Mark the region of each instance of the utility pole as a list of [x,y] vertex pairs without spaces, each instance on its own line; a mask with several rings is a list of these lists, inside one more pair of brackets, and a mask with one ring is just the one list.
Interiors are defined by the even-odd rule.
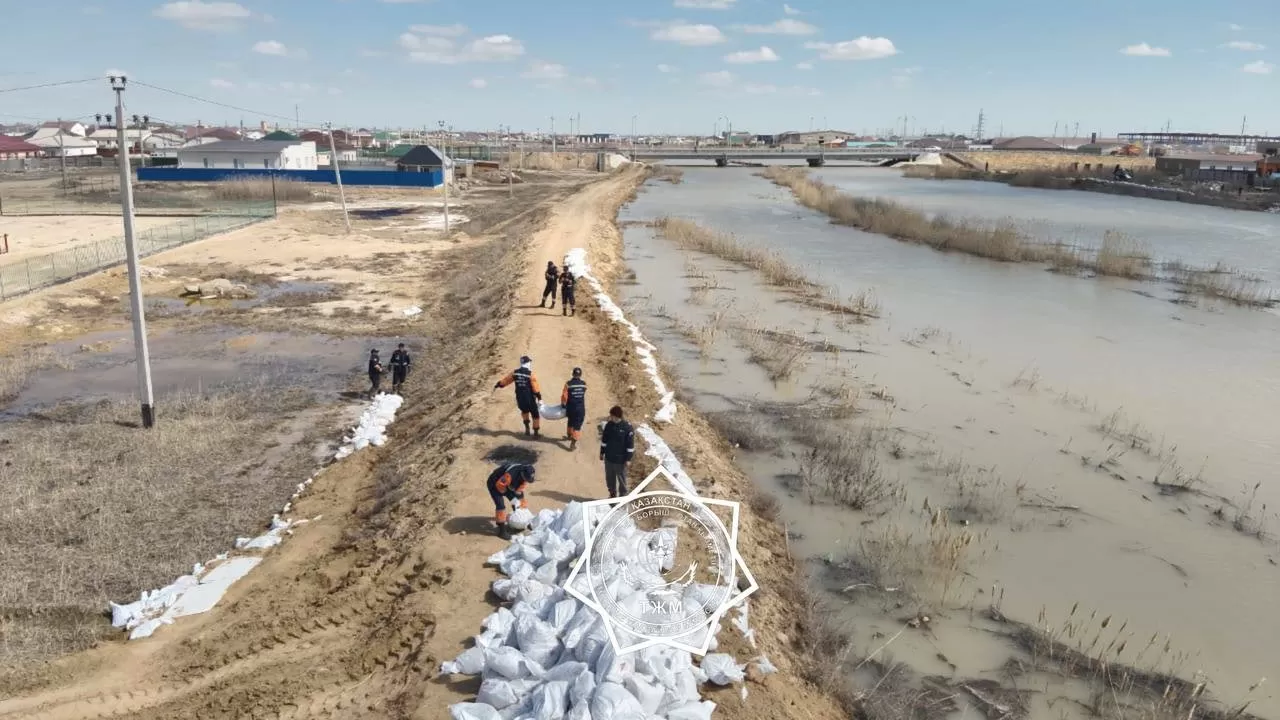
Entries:
[[[451,159],[447,154],[442,154],[442,175],[443,197],[443,213],[444,231],[446,235],[450,232],[449,203],[449,186]],[[445,121],[442,120],[437,122],[441,128],[442,134],[446,125]]]
[[134,234],[134,214],[130,165],[125,131],[123,97],[127,81],[126,76],[110,76],[109,81],[116,96],[116,123],[121,191],[122,213],[130,291],[130,302],[141,408],[142,427],[150,429],[154,424],[154,401],[141,280],[138,255]]
[[634,160],[636,145],[636,124],[638,115],[632,115],[631,140],[631,147],[632,159]]
[[553,158],[556,151],[556,138],[554,125],[555,117],[551,115],[550,120],[550,129],[552,145],[552,150]]
[[299,105],[295,102],[295,130],[299,130],[301,126],[300,121],[300,114]]
[[62,187],[64,191],[68,188],[67,178],[66,155],[65,153],[64,134],[61,118],[58,118],[58,136],[60,152],[61,175]]
[[512,165],[512,152],[514,149],[514,139],[511,135],[511,130],[508,124],[506,136],[506,145],[508,150],[507,157],[508,186],[509,190],[509,198],[513,198],[514,191],[513,186],[514,181]]
[[327,123],[331,153],[331,163],[335,175],[335,179],[339,192],[340,200],[343,213],[346,232],[349,234],[351,229],[345,195],[342,183],[332,123]]

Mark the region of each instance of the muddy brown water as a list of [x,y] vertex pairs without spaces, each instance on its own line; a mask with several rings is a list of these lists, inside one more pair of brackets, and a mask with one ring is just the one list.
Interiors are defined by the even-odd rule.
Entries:
[[[378,348],[383,358],[388,358],[398,342],[406,342],[412,349],[422,344],[415,338],[338,338],[329,336],[250,332],[228,327],[209,330],[149,329],[149,347],[158,411],[162,417],[164,396],[177,392],[196,392],[230,384],[267,382],[306,386],[317,392],[322,400],[340,401],[353,383],[366,390],[366,366],[369,349]],[[0,413],[0,419],[21,417],[37,409],[71,401],[80,402],[136,396],[137,376],[132,335],[128,330],[95,333],[53,346],[50,350],[69,359],[70,368],[51,368],[36,373],[22,393]]]
[[[1135,293],[1153,289],[1141,283],[1064,277],[1037,269],[945,254],[844,228],[795,205],[788,193],[742,171],[686,168],[683,184],[650,183],[619,219],[644,221],[671,214],[737,233],[744,242],[778,250],[848,294],[873,286],[884,305],[882,318],[863,326],[841,326],[830,316],[809,309],[762,285],[754,274],[705,256],[687,255],[643,225],[626,228],[626,259],[638,282],[619,285],[619,299],[679,374],[685,401],[704,411],[751,412],[765,401],[809,402],[812,386],[846,377],[863,388],[861,423],[885,429],[900,449],[881,458],[883,474],[901,482],[907,499],[871,514],[808,499],[782,479],[795,474],[803,447],[789,442],[777,453],[742,453],[742,467],[782,499],[783,517],[796,532],[789,551],[811,560],[815,578],[847,621],[864,653],[894,638],[887,652],[927,675],[991,679],[1016,650],[973,614],[998,598],[1001,611],[1017,621],[1062,626],[1078,602],[1077,621],[1097,611],[1091,631],[1107,616],[1124,625],[1129,647],[1118,661],[1208,681],[1209,691],[1228,704],[1252,700],[1249,711],[1280,718],[1280,696],[1265,684],[1250,694],[1249,687],[1276,668],[1274,647],[1258,638],[1279,637],[1280,550],[1277,546],[1280,452],[1273,429],[1280,426],[1280,315],[1219,305],[1179,306]],[[918,602],[888,591],[842,588],[858,584],[857,573],[835,568],[890,530],[926,538],[924,500],[968,525],[976,539],[950,584],[928,583]],[[862,352],[812,353],[796,377],[774,384],[727,331],[703,355],[674,324],[704,325],[720,313],[723,325],[759,323]],[[1061,716],[1055,696],[1087,700],[1090,689],[1045,676],[1032,706],[1032,717]],[[1195,492],[1167,494],[1152,481],[1172,477],[1173,463],[1202,478]],[[937,614],[930,633],[902,630],[902,619],[921,609]],[[694,300],[688,258],[719,287]],[[1241,514],[1247,530],[1265,522],[1262,539],[1232,527]],[[869,395],[882,387],[890,402]],[[1155,648],[1137,656],[1155,635]]]

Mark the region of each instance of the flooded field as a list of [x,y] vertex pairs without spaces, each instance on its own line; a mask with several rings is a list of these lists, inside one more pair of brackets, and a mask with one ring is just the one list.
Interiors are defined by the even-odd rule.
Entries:
[[[624,222],[679,216],[734,235],[746,246],[773,249],[845,298],[874,287],[881,317],[862,322],[794,302],[794,294],[764,284],[759,274],[704,254],[687,252],[646,224],[628,226],[625,257],[636,278],[618,293],[681,381],[684,399],[706,413],[739,448],[741,465],[781,500],[781,514],[793,530],[789,552],[805,557],[854,641],[853,657],[869,657],[859,668],[886,697],[928,697],[930,675],[962,683],[963,706],[984,714],[1023,707],[1031,716],[1121,715],[1114,706],[1144,707],[1147,715],[1186,713],[1199,699],[1198,682],[1225,705],[1280,718],[1280,695],[1256,681],[1274,671],[1274,652],[1254,639],[1280,633],[1272,601],[1280,593],[1279,484],[1280,448],[1273,429],[1280,425],[1280,315],[1207,302],[1171,304],[1165,290],[1143,282],[1067,277],[1036,268],[943,253],[842,227],[796,205],[788,192],[742,170],[686,168],[682,184],[651,183],[620,218]],[[1280,219],[1169,203],[973,183],[983,192],[1048,194],[1054,202],[1116,205],[1111,218],[1080,210],[1045,215],[1050,224],[1083,217],[1151,243],[1155,254],[1211,263],[1220,259],[1259,274],[1276,272],[1274,244],[1232,244],[1223,230],[1200,255],[1190,255],[1193,233],[1161,235],[1169,213],[1225,214],[1265,238]],[[946,203],[929,198],[916,204],[927,210],[1000,216],[1000,201]],[[829,183],[869,182],[883,171],[830,169],[821,174]],[[927,184],[945,195],[956,182]]]

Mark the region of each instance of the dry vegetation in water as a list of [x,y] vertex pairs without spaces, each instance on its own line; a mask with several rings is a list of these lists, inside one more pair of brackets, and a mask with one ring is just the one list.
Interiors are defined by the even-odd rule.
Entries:
[[958,596],[968,577],[970,568],[995,548],[986,530],[977,532],[947,519],[946,511],[926,509],[923,523],[918,524],[908,515],[899,520],[887,519],[862,534],[856,551],[836,566],[845,570],[855,582],[841,589],[847,594],[866,588],[891,591],[941,609]]
[[679,168],[663,165],[659,165],[652,168],[650,175],[653,179],[664,181],[673,184],[677,184],[682,183],[684,172]]
[[281,507],[315,462],[307,441],[280,446],[272,432],[314,402],[309,391],[257,384],[206,396],[183,395],[164,398],[156,428],[144,432],[136,428],[138,406],[131,402],[108,402],[87,406],[62,405],[35,418],[0,424],[0,442],[5,460],[0,469],[0,623],[11,624],[0,647],[0,667],[17,667],[88,646],[111,630],[103,615],[109,601],[132,601],[141,590],[162,586],[231,546],[235,538],[262,529],[273,508]]
[[768,283],[791,292],[807,304],[835,312],[844,313],[858,320],[879,316],[880,305],[871,292],[867,291],[843,300],[834,289],[822,287],[811,281],[803,270],[790,263],[777,253],[747,246],[734,235],[709,229],[689,220],[678,218],[664,217],[654,222],[654,226],[667,238],[685,249],[700,252],[748,267],[760,273]]
[[885,430],[865,424],[859,427],[840,427],[827,423],[808,420],[790,424],[797,438],[803,438],[805,447],[795,453],[799,468],[796,479],[800,490],[811,503],[822,497],[857,510],[871,510],[892,502],[901,502],[905,496],[901,481],[884,473],[882,459],[887,434]]
[[13,400],[24,390],[33,375],[41,370],[52,368],[71,369],[72,363],[69,357],[56,353],[50,349],[41,347],[0,357],[0,409]]
[[1052,243],[1038,243],[1011,224],[988,225],[936,215],[932,217],[890,201],[854,197],[809,176],[804,169],[771,166],[758,174],[776,184],[790,189],[799,203],[827,215],[836,223],[945,251],[955,251],[999,261],[1045,263],[1057,271],[1090,272],[1096,275],[1138,279],[1166,279],[1193,293],[1249,307],[1268,307],[1277,304],[1277,298],[1264,285],[1235,271],[1219,266],[1210,269],[1194,268],[1181,263],[1165,263],[1166,274],[1162,277],[1155,273],[1150,254],[1146,247],[1121,233],[1110,231],[1104,234],[1102,246],[1095,249]]

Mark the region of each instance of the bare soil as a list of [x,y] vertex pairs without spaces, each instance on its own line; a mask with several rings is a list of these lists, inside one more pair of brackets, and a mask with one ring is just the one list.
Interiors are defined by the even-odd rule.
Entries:
[[[588,291],[581,292],[576,318],[534,304],[546,259],[560,260],[572,247],[586,247],[596,276],[609,280],[622,269],[615,212],[644,177],[634,168],[578,189],[580,178],[552,178],[540,194],[518,197],[507,217],[467,208],[472,221],[429,256],[411,245],[392,263],[377,256],[392,251],[391,240],[369,230],[331,260],[297,259],[313,232],[338,235],[341,222],[331,214],[291,236],[277,222],[252,242],[203,242],[176,252],[184,262],[208,263],[217,258],[211,247],[235,247],[242,268],[283,274],[277,264],[304,270],[309,278],[340,281],[423,303],[418,331],[434,340],[386,447],[364,451],[326,470],[297,505],[299,515],[323,518],[300,528],[211,613],[185,619],[144,642],[110,641],[27,672],[0,674],[0,718],[39,717],[222,718],[267,717],[444,718],[449,704],[474,698],[478,681],[437,677],[439,664],[467,647],[492,607],[486,593],[497,573],[482,562],[503,544],[491,531],[492,505],[482,488],[495,447],[517,445],[537,453],[541,481],[530,496],[534,510],[603,494],[602,470],[591,451],[569,451],[557,423],[546,422],[543,439],[526,440],[510,395],[491,393],[492,382],[528,353],[546,390],[554,393],[575,365],[584,367],[590,422],[620,403],[637,423],[657,405],[628,335],[601,313]],[[743,512],[739,543],[746,562],[763,587],[751,600],[751,620],[760,647],[752,649],[731,627],[721,633],[721,648],[744,660],[764,652],[781,672],[751,681],[749,700],[733,688],[707,691],[723,718],[838,718],[847,714],[812,683],[814,626],[797,607],[801,597],[780,526],[752,510]],[[676,424],[660,429],[705,494],[751,501],[751,507],[769,512],[707,424],[683,406]],[[92,312],[53,323],[37,312],[23,339],[66,334],[102,318]],[[390,311],[362,313],[353,319],[362,327],[397,329],[394,302]],[[354,320],[323,313],[300,322],[334,326]],[[646,457],[631,470],[639,478],[654,466]],[[156,288],[173,286],[173,279],[156,279]]]

